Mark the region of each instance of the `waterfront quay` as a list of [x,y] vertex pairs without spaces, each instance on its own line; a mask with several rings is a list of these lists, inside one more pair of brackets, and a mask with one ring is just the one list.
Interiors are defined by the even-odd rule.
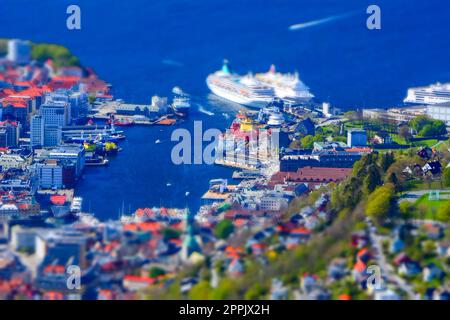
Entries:
[[113,117],[117,121],[121,123],[125,122],[137,125],[170,125],[176,123],[175,115],[171,112],[172,110],[168,105],[167,98],[163,98],[155,96],[152,98],[152,102],[150,105],[126,103],[121,100],[106,101],[94,104],[90,116],[92,119],[109,120]]

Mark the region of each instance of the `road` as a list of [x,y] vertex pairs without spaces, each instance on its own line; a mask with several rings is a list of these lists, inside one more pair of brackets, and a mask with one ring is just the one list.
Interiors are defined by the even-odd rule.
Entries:
[[[400,202],[405,201],[414,202],[422,196],[428,194],[429,194],[430,190],[419,190],[415,191],[410,191],[400,196]],[[450,194],[449,196],[450,190],[448,189],[440,189],[436,190],[432,190],[439,192],[441,198],[446,199],[450,198]]]
[[404,279],[397,275],[395,270],[393,266],[388,262],[383,250],[382,245],[383,241],[389,238],[385,236],[381,236],[376,234],[376,228],[374,227],[372,222],[369,222],[369,229],[368,227],[370,241],[371,241],[374,251],[374,257],[378,265],[381,269],[384,276],[388,281],[394,283],[403,291],[407,294],[409,300],[415,300],[415,294],[412,288]]

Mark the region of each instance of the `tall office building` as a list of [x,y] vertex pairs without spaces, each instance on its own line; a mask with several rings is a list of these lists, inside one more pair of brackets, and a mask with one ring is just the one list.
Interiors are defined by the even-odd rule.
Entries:
[[30,132],[31,130],[30,139],[30,143],[32,147],[43,146],[44,144],[44,124],[43,119],[41,115],[36,115],[31,118]]
[[76,91],[64,89],[59,89],[51,93],[46,96],[46,102],[51,103],[65,103],[69,104],[69,114],[68,118],[72,121],[76,121],[77,119],[85,117],[89,111],[89,107],[88,94],[82,90]]
[[70,121],[70,117],[69,104],[66,102],[62,102],[50,101],[52,102],[47,102],[40,106],[40,113],[43,119],[45,125],[56,125],[62,127],[68,125]]
[[62,135],[61,126],[53,125],[48,125],[44,123],[44,140],[43,146],[46,147],[54,147],[60,145],[62,139]]
[[0,122],[0,147],[5,147],[9,148],[13,147],[17,147],[19,143],[20,129],[20,124],[19,122],[9,121],[2,121],[4,122]]
[[[68,125],[70,121],[70,106],[67,102],[61,101],[51,101],[43,104],[40,108],[40,117],[41,125],[39,122],[39,117],[33,118],[35,122],[34,131],[32,127],[31,136],[35,136],[35,141],[42,141],[42,146],[49,147],[58,146],[61,142],[62,137],[61,132],[61,128]],[[43,130],[43,137],[40,133],[40,130]]]

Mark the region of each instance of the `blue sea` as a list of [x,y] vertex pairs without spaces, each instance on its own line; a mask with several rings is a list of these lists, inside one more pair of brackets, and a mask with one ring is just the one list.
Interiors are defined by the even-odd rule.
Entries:
[[[189,118],[175,127],[133,127],[126,129],[127,139],[121,146],[123,150],[106,168],[88,168],[75,193],[85,198],[85,209],[93,212],[101,219],[116,218],[123,206],[125,212],[134,211],[137,207],[166,206],[198,208],[201,196],[208,187],[208,181],[213,178],[230,178],[233,170],[213,165],[172,165],[170,158],[171,147],[170,133],[176,127],[192,128],[194,120],[201,120],[205,128],[226,128],[239,107],[222,101],[209,94],[204,80],[207,74],[220,68],[223,59],[227,58],[237,72],[264,71],[273,63],[281,71],[298,71],[301,77],[320,101],[327,101],[343,109],[396,106],[401,103],[408,87],[450,81],[450,43],[449,22],[450,4],[443,0],[411,1],[391,0],[271,0],[133,0],[123,1],[99,0],[0,0],[0,37],[29,39],[36,42],[50,42],[65,45],[87,66],[92,66],[101,77],[113,85],[113,95],[129,102],[149,103],[153,94],[169,95],[172,87],[179,86],[192,95],[197,105]],[[66,27],[66,7],[75,3],[81,7],[81,30],[69,31]],[[381,30],[366,29],[367,7],[376,3],[381,9]],[[290,25],[307,23],[306,27],[289,31]],[[154,144],[158,138],[164,143]]]

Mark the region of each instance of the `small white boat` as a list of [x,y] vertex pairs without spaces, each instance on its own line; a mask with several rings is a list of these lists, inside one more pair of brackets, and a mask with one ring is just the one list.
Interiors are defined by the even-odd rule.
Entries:
[[184,93],[180,87],[176,86],[172,89],[172,93],[173,93],[177,95],[184,95]]
[[166,182],[166,186],[170,187],[172,185],[169,181],[167,184]]
[[155,144],[159,144],[162,143],[160,139],[157,139],[155,142]]
[[190,193],[188,190],[185,194],[185,196],[188,196]]

